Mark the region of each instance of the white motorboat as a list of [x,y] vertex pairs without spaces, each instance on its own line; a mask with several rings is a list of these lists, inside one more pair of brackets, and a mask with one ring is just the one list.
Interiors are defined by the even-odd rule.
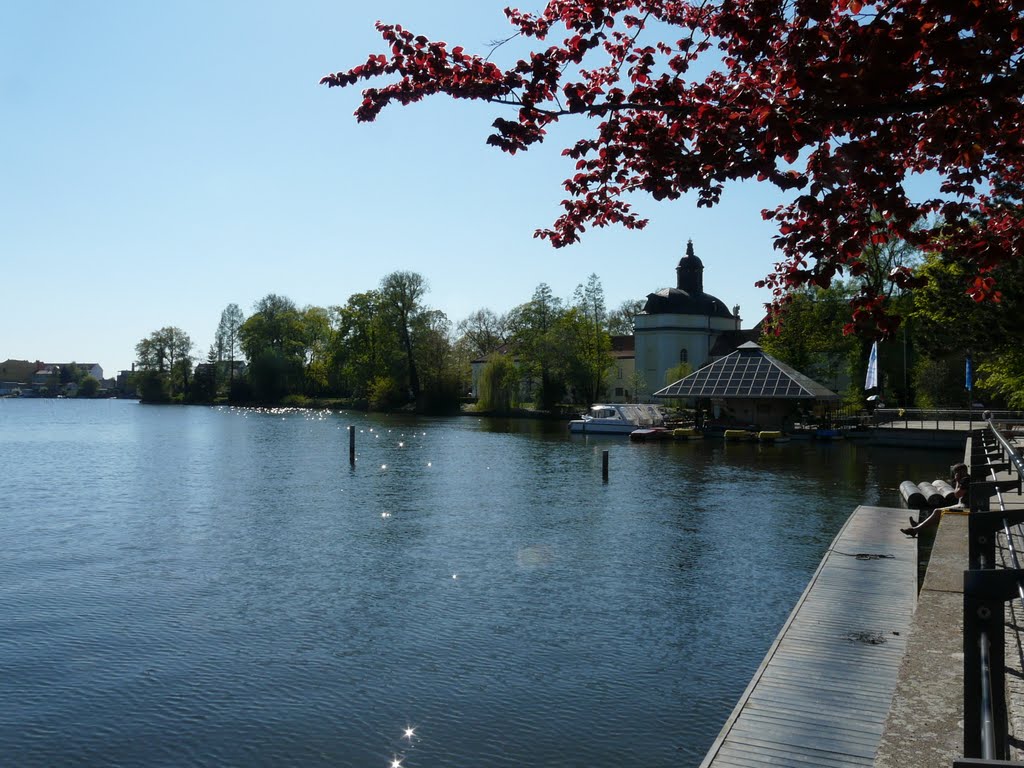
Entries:
[[593,406],[579,418],[569,422],[570,433],[593,434],[619,434],[628,435],[637,429],[664,426],[665,417],[660,405],[654,404],[599,404]]

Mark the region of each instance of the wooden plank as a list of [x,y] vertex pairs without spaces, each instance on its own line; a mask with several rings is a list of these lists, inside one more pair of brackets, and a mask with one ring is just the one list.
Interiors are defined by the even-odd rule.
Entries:
[[838,534],[702,764],[703,768],[758,768],[762,766],[826,766],[834,768],[872,765],[882,734],[915,609],[917,593],[917,545],[898,531],[905,522],[906,510],[863,506],[857,508]]

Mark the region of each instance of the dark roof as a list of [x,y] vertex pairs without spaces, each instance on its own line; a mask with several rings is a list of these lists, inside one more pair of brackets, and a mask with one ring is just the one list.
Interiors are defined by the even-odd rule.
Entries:
[[613,353],[628,352],[635,352],[635,337],[632,335],[611,335],[611,349]]
[[692,240],[687,243],[685,255],[680,260],[676,268],[676,286],[649,294],[643,310],[644,314],[683,314],[730,318],[734,316],[720,299],[704,292],[703,285],[703,262],[695,255]]
[[511,344],[506,342],[501,344],[494,350],[483,357],[472,359],[470,362],[471,364],[488,362],[493,355],[512,355],[514,358],[514,350]]
[[672,398],[761,399],[788,399],[833,400],[839,399],[837,394],[767,354],[755,343],[747,342],[727,356],[705,366],[686,377],[654,393],[653,397]]
[[689,293],[678,288],[667,288],[648,295],[643,311],[646,314],[683,314],[730,318],[735,317],[722,301],[716,297],[706,293]]

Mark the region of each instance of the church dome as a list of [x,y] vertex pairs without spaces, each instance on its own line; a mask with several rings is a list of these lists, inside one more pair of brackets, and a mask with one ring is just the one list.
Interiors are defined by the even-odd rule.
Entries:
[[677,266],[677,287],[665,289],[648,295],[643,311],[646,314],[674,314],[697,315],[710,317],[733,318],[733,314],[721,300],[703,291],[703,263],[694,253],[692,241],[688,241],[686,253]]
[[725,304],[718,298],[706,293],[702,293],[697,296],[693,296],[686,292],[675,288],[668,288],[648,295],[643,311],[647,314],[682,314],[729,318],[735,317]]

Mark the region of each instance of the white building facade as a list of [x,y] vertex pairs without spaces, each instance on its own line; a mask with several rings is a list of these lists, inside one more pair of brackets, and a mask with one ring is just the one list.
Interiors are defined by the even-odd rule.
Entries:
[[676,287],[649,294],[643,312],[634,318],[635,370],[643,379],[649,392],[653,392],[673,382],[666,380],[667,372],[682,363],[689,365],[689,371],[695,371],[723,354],[727,354],[736,343],[730,344],[728,350],[714,355],[717,341],[734,341],[740,329],[739,307],[729,310],[723,301],[703,291],[703,264],[695,254],[691,240],[687,245],[686,253],[676,268],[677,278]]

